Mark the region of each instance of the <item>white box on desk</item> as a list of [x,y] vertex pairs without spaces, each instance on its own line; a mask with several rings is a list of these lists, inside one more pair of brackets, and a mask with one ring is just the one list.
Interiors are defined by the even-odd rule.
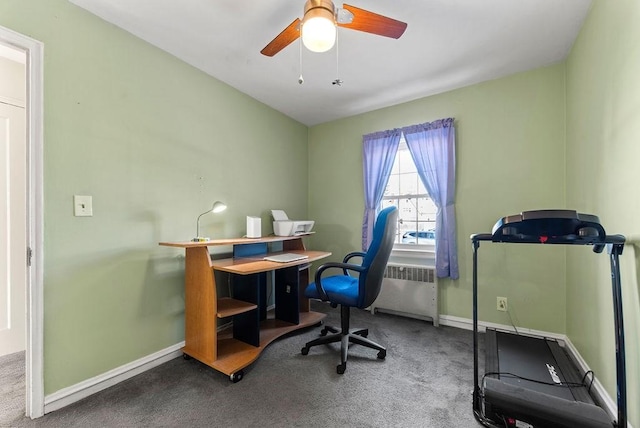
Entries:
[[261,238],[261,217],[248,216],[246,217],[247,223],[247,232],[246,234],[247,238]]

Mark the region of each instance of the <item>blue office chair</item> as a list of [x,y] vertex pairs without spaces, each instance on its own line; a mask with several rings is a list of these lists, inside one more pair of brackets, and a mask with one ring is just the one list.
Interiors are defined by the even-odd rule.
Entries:
[[[330,326],[325,326],[321,331],[321,336],[326,336],[310,341],[302,348],[301,353],[307,355],[310,347],[322,344],[341,342],[341,363],[337,367],[337,374],[343,374],[346,369],[347,355],[349,344],[354,343],[378,350],[377,359],[384,359],[386,355],[386,348],[366,338],[368,334],[368,329],[350,329],[349,323],[351,306],[362,309],[371,305],[379,294],[387,262],[395,240],[398,214],[397,208],[392,206],[381,211],[376,220],[373,233],[373,240],[367,252],[353,252],[346,255],[342,263],[332,262],[321,265],[318,269],[315,276],[315,282],[310,284],[305,291],[306,297],[329,302],[332,307],[341,306],[341,330]],[[344,274],[322,277],[323,273],[330,268],[342,269]],[[362,257],[362,264],[347,263],[352,257]],[[356,272],[358,276],[351,276],[349,271]],[[328,330],[335,334],[327,336]]]

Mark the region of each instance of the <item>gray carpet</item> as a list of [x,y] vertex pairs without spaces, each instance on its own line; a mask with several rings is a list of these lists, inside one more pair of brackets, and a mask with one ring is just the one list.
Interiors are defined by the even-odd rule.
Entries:
[[[355,345],[350,350],[346,373],[340,376],[335,372],[339,359],[339,344],[311,348],[308,356],[302,356],[300,350],[305,342],[317,337],[320,329],[316,327],[296,333],[272,343],[255,363],[246,369],[244,379],[235,385],[225,376],[196,361],[178,358],[74,404],[33,421],[23,416],[24,384],[24,354],[13,354],[11,363],[0,359],[1,397],[4,404],[0,406],[0,426],[5,427],[205,427],[478,427],[471,410],[473,369],[471,332],[444,326],[436,328],[429,322],[379,313],[374,316],[365,311],[352,310],[352,327],[369,327],[369,338],[388,347],[386,360],[377,360],[377,351]],[[312,302],[313,309],[328,313],[326,324],[339,326],[339,310],[317,302]],[[13,374],[6,374],[10,365],[17,366]]]
[[11,421],[24,417],[25,411],[25,352],[17,352],[0,358],[0,427],[9,426]]

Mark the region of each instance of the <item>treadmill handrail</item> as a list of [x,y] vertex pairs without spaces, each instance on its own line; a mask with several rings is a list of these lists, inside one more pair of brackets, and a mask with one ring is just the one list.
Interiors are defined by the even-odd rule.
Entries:
[[554,236],[550,237],[543,235],[536,236],[534,235],[514,235],[506,236],[504,235],[496,236],[490,233],[480,233],[470,235],[471,242],[487,241],[497,243],[534,244],[578,245],[594,245],[594,251],[600,253],[607,244],[619,245],[623,246],[626,241],[625,236],[617,234],[613,235],[606,235],[603,237],[581,237],[577,238],[573,237]]
[[578,213],[573,210],[536,210],[534,211],[525,211],[519,214],[503,217],[496,222],[491,233],[483,233],[470,235],[472,242],[487,241],[503,243],[557,244],[562,245],[594,245],[594,252],[601,253],[606,244],[624,244],[626,238],[621,235],[607,235],[597,216],[589,214]]

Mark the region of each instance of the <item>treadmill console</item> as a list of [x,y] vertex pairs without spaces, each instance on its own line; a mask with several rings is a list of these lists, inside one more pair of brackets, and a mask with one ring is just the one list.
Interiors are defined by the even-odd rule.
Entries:
[[493,228],[491,240],[495,242],[566,244],[587,244],[604,243],[606,239],[606,233],[600,222],[598,217],[594,215],[578,213],[572,210],[537,210],[521,212],[521,214],[504,217],[496,222]]

